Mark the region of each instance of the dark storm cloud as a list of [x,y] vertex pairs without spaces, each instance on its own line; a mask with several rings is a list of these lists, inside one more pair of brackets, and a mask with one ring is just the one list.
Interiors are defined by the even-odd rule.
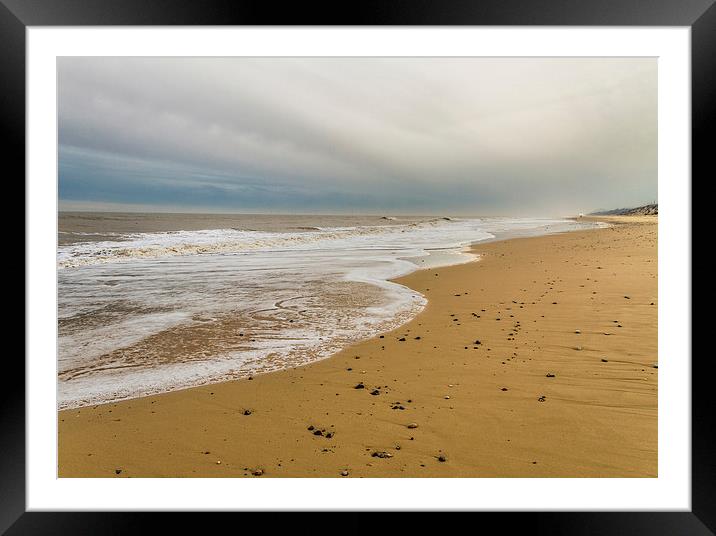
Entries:
[[656,198],[656,61],[652,59],[464,59],[272,58],[58,58],[59,167],[60,198],[63,206],[102,204],[160,206],[220,210],[375,211],[481,213],[560,213],[642,203]]

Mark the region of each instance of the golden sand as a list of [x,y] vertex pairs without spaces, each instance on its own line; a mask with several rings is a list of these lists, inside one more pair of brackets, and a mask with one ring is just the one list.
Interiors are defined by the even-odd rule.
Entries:
[[464,265],[418,271],[397,281],[424,294],[430,300],[425,310],[409,323],[392,332],[355,345],[326,360],[303,367],[234,381],[94,407],[59,412],[59,477],[342,477],[516,477],[657,477],[657,218],[610,218],[611,228],[489,243],[474,247],[482,260]]

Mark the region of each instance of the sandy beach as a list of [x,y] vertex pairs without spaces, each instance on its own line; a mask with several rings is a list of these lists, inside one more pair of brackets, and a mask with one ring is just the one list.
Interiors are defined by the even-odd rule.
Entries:
[[58,413],[59,477],[657,477],[657,217],[601,218],[614,224],[608,228],[487,243],[473,247],[481,260],[462,265],[417,271],[397,281],[428,297],[426,309],[401,328],[350,347],[328,359],[302,367],[235,381]]

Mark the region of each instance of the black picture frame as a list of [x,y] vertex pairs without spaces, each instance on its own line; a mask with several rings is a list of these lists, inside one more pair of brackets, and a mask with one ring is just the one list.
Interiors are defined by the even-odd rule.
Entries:
[[[534,0],[530,2],[523,0],[370,0],[349,4],[319,1],[297,3],[244,0],[205,0],[197,3],[186,0],[0,0],[0,115],[4,141],[4,167],[7,178],[25,176],[25,36],[27,26],[150,25],[480,25],[518,26],[522,25],[617,26],[686,26],[691,28],[692,80],[692,175],[704,181],[714,176],[712,139],[716,139],[716,7],[713,0]],[[483,517],[499,523],[501,532],[521,528],[532,533],[569,534],[716,534],[716,445],[713,438],[714,410],[711,394],[712,355],[705,354],[692,360],[692,510],[688,512],[593,512],[496,514],[484,513]],[[6,379],[24,377],[24,363],[9,351],[4,360],[6,371],[0,407],[0,533],[14,534],[77,533],[121,533],[150,528],[158,513],[45,513],[25,512],[25,383]],[[160,517],[165,532],[180,524],[184,530],[191,529],[196,517],[184,515]],[[257,518],[244,516],[237,530],[250,528]]]

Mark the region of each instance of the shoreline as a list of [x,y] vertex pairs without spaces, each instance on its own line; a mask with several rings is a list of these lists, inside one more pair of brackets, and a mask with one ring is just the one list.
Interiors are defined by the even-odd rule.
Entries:
[[[82,381],[69,383],[60,382],[57,411],[77,409],[131,400],[149,396],[242,379],[287,368],[294,368],[327,359],[343,349],[398,328],[411,320],[424,309],[427,299],[424,295],[395,281],[419,270],[454,266],[478,261],[480,256],[472,252],[475,246],[514,238],[573,232],[573,228],[564,229],[564,223],[574,219],[562,218],[544,226],[492,231],[487,238],[474,240],[459,246],[437,247],[423,250],[423,255],[393,259],[403,263],[402,268],[393,270],[392,275],[356,275],[348,273],[339,282],[354,286],[368,285],[389,302],[384,306],[374,305],[366,310],[379,308],[393,313],[384,313],[382,319],[376,319],[376,314],[366,316],[372,321],[360,327],[356,325],[352,333],[335,333],[307,345],[300,345],[289,350],[282,348],[255,349],[247,354],[256,354],[248,361],[225,359],[220,356],[208,362],[197,375],[197,367],[179,358],[176,362],[169,356],[163,368],[128,370],[124,377],[117,377],[113,391],[92,386],[109,384],[107,378],[96,377],[83,385]],[[245,322],[252,319],[236,315],[223,329],[224,334],[238,328],[243,331],[250,331],[258,326]],[[142,339],[130,343],[128,348],[117,347],[109,350],[110,354],[139,351],[140,356],[151,349],[141,348]],[[295,326],[274,326],[273,334],[279,339],[287,335],[286,330]],[[164,332],[173,334],[165,338],[186,338],[176,326],[170,326]],[[190,335],[191,343],[201,347],[202,339]],[[148,339],[161,338],[161,333],[149,334]],[[357,289],[344,289],[344,295],[348,296]],[[169,382],[162,382],[162,376],[174,378]],[[209,345],[211,338],[202,343]]]
[[[437,268],[420,268],[394,281],[424,295],[429,302],[414,318],[392,331],[357,343],[320,361],[242,380],[223,382],[94,406],[59,411],[59,476],[250,476],[257,471],[266,476],[358,476],[656,476],[656,369],[656,306],[644,306],[643,300],[656,304],[656,217],[645,223],[632,218],[597,218],[620,226],[482,242],[470,248],[481,260]],[[579,294],[588,285],[608,293],[608,302],[601,303],[599,316],[621,316],[618,331],[601,318],[598,330],[584,329],[593,322],[595,295]],[[604,281],[591,283],[586,262],[612,263],[613,276]],[[653,269],[652,280],[635,279],[632,272],[618,269],[636,256],[639,270]],[[629,305],[640,304],[641,310],[623,309],[616,287],[629,291]],[[546,275],[524,267],[546,262],[553,268]],[[633,321],[639,329],[628,346],[623,340]],[[549,453],[570,446],[581,454]],[[587,301],[561,304],[556,297],[570,302],[577,293]],[[576,250],[580,259],[563,272]],[[607,245],[606,233],[610,233],[619,245]],[[490,287],[488,274],[504,283]],[[556,319],[536,313],[557,310]],[[577,271],[584,282],[572,286]],[[529,298],[507,300],[506,293]],[[608,352],[610,358],[603,363],[598,355]],[[570,289],[559,289],[569,277]]]

